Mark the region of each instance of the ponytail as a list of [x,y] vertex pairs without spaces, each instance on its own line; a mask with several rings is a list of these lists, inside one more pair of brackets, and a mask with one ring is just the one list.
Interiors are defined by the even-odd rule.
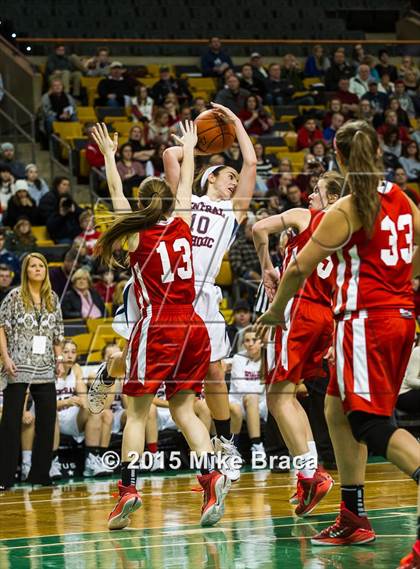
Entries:
[[377,153],[379,145],[376,132],[369,124],[363,121],[351,121],[340,128],[336,136],[336,145],[344,161],[347,172],[347,180],[350,191],[355,199],[357,211],[366,233],[371,236],[377,216],[380,209],[380,202],[378,192],[378,186],[383,178]]
[[174,199],[169,186],[162,180],[158,178],[148,178],[141,184],[139,193],[140,197],[139,202],[141,209],[123,215],[119,215],[109,228],[101,236],[98,240],[95,247],[95,255],[100,256],[103,262],[107,265],[113,265],[118,264],[113,258],[113,251],[116,245],[125,241],[132,235],[149,228],[156,224],[162,217],[173,209]]

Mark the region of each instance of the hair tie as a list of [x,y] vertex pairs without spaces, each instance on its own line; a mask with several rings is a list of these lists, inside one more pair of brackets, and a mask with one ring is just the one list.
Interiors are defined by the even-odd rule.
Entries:
[[215,165],[206,169],[201,179],[200,184],[201,189],[204,189],[210,175],[211,174],[217,169],[225,166],[223,165]]

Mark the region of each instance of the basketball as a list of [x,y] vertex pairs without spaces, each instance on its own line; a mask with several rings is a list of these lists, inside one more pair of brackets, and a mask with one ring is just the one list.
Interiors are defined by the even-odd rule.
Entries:
[[197,127],[198,140],[197,147],[200,151],[209,154],[219,153],[231,146],[235,139],[235,129],[233,124],[225,121],[215,110],[207,110],[200,114],[195,120]]

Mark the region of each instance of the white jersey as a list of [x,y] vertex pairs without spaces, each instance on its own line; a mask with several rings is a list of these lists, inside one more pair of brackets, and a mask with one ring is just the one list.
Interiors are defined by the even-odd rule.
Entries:
[[62,378],[58,378],[56,382],[56,388],[57,400],[64,400],[77,395],[76,386],[76,377],[73,368],[66,377]]
[[236,394],[245,395],[249,393],[263,394],[265,385],[260,382],[261,363],[261,359],[256,361],[248,358],[246,352],[241,352],[233,356],[232,363],[230,389],[230,394]]
[[233,208],[232,201],[228,200],[212,201],[205,195],[200,197],[193,194],[192,199],[192,212],[191,227],[193,251],[193,259],[196,289],[204,283],[214,284],[216,278],[219,272],[225,252],[229,249],[234,239],[238,225]]

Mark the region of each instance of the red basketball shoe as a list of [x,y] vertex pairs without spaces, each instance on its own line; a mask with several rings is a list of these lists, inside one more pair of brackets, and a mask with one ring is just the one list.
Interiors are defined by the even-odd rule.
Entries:
[[302,517],[309,515],[319,503],[321,499],[329,493],[334,484],[332,477],[325,471],[318,468],[315,472],[313,478],[306,478],[299,473],[298,475],[297,488],[297,495],[298,503],[295,512],[296,515]]
[[224,500],[231,486],[231,481],[224,475],[217,471],[210,472],[212,473],[196,476],[204,492],[200,523],[204,527],[213,526],[220,520],[224,513]]
[[418,539],[415,544],[411,553],[401,559],[400,564],[397,569],[420,569],[420,542]]
[[127,486],[123,486],[121,481],[118,482],[119,495],[119,499],[116,505],[110,514],[108,520],[108,529],[113,530],[122,529],[127,526],[130,522],[129,516],[142,506],[142,502],[141,497],[134,485]]
[[311,539],[311,543],[315,545],[337,546],[357,544],[356,545],[366,544],[374,541],[376,536],[367,517],[360,517],[345,508],[344,502],[341,502],[340,513],[334,524],[328,527],[317,534]]

